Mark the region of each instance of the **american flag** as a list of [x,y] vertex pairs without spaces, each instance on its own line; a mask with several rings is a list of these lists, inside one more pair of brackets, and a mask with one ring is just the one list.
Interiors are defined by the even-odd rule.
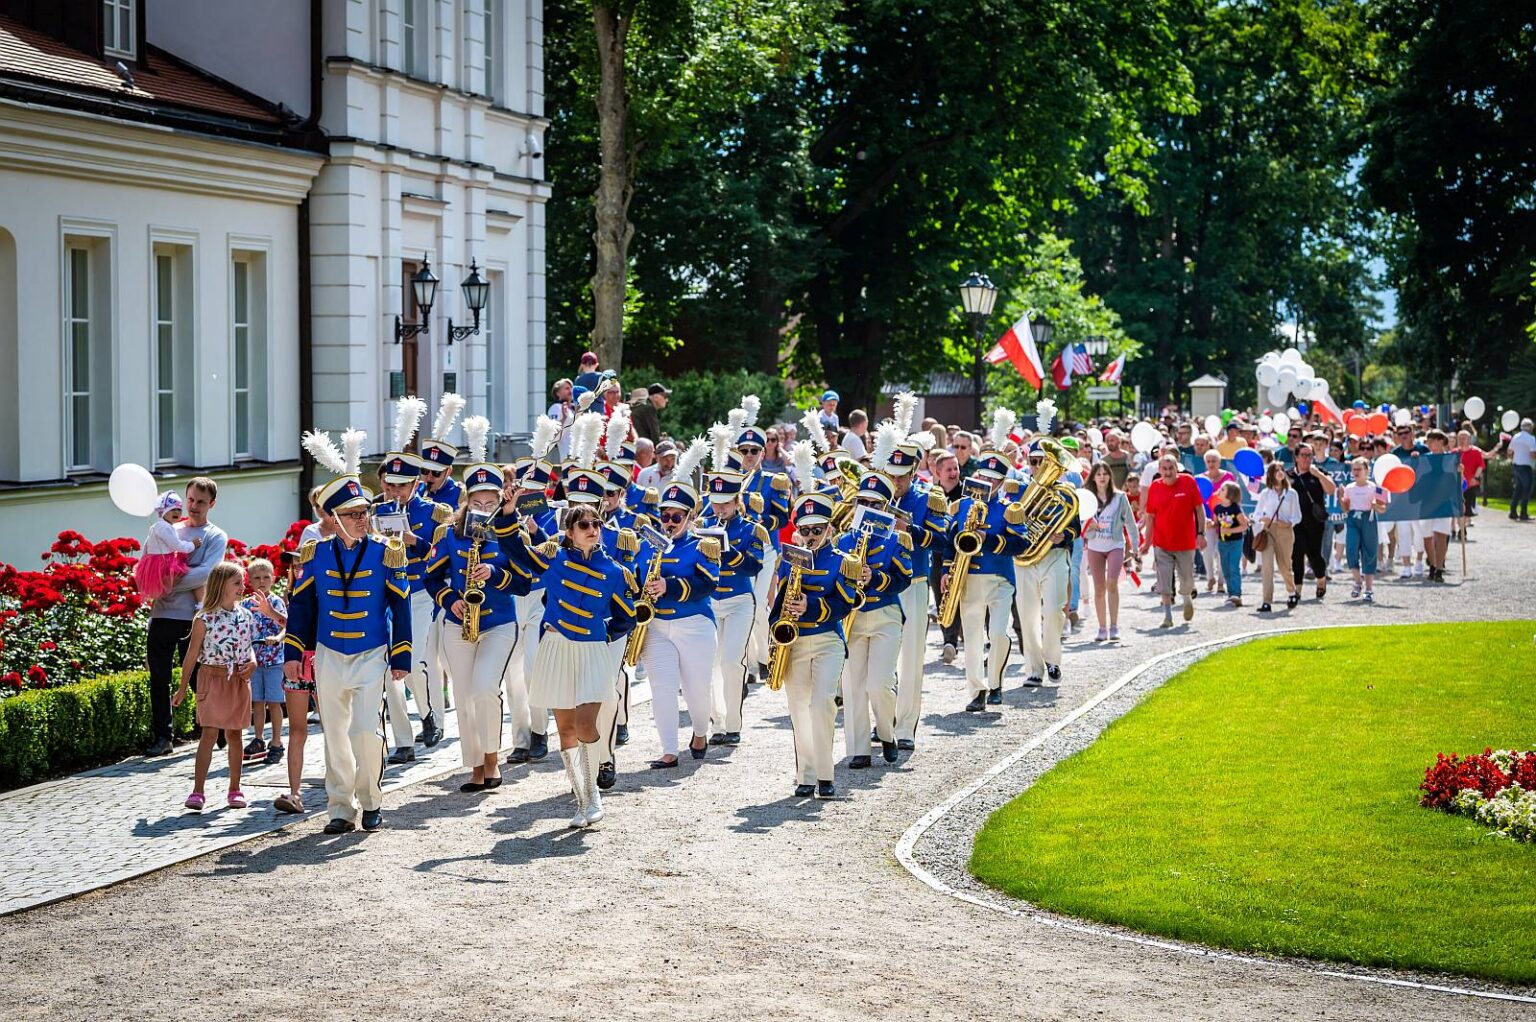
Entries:
[[1096,370],[1092,359],[1085,344],[1077,343],[1070,350],[1071,371],[1073,376],[1089,376]]

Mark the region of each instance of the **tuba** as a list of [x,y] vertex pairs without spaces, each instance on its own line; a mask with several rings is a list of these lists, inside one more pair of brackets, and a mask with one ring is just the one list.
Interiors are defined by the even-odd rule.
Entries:
[[[799,626],[797,617],[786,612],[769,627],[771,640],[767,676],[764,682],[769,690],[778,691],[783,688],[786,679],[790,650],[799,637]],[[781,606],[797,600],[802,594],[802,577],[811,551],[785,544],[784,551],[791,566],[786,579]],[[796,556],[797,551],[803,556]]]
[[952,627],[958,615],[960,603],[969,573],[970,564],[981,548],[987,508],[987,502],[974,497],[961,530],[956,536],[954,543],[956,554],[949,571],[949,583],[940,600],[938,618],[944,628]]
[[1027,548],[1014,559],[1019,566],[1032,566],[1042,560],[1051,548],[1051,537],[1066,527],[1079,513],[1079,501],[1075,490],[1057,485],[1058,480],[1067,472],[1072,462],[1072,455],[1055,440],[1043,439],[1039,441],[1045,456],[1041,465],[1033,475],[1019,501],[1009,507],[1009,521],[1021,521]]

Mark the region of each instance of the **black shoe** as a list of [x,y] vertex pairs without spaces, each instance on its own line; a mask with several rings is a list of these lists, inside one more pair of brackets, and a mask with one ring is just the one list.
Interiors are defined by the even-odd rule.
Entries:
[[893,763],[897,761],[898,757],[898,747],[896,742],[892,741],[881,741],[882,753],[884,760],[888,763]]
[[842,694],[838,693],[834,698],[834,703],[838,708],[842,708],[844,704]]
[[794,796],[801,798],[812,797],[815,793],[815,786],[811,784],[799,784],[794,790]]
[[461,784],[459,788],[459,792],[468,793],[481,792],[486,789],[486,785],[483,781],[481,782],[468,781]]
[[266,750],[266,743],[262,740],[258,738],[252,738],[254,739],[243,748],[243,758],[247,761],[263,757]]
[[966,704],[965,709],[968,712],[978,712],[983,710],[986,704],[987,696],[987,692],[983,692],[977,694],[971,701]]
[[512,750],[505,759],[505,764],[514,765],[526,764],[529,760],[529,752],[527,748],[517,747]]
[[1046,673],[1048,678],[1053,681],[1059,681],[1061,677],[1061,671],[1059,665],[1053,664],[1046,664]]
[[490,791],[494,790],[500,787],[502,783],[502,779],[499,775],[495,777],[487,777],[484,782],[484,786],[485,790]]
[[222,730],[221,729],[216,739],[216,749],[223,752],[227,747],[227,740]]
[[361,824],[364,831],[370,832],[377,831],[382,825],[382,813],[378,808],[373,810],[366,810],[362,812]]
[[816,787],[816,796],[819,798],[830,798],[835,797],[835,789],[832,781],[826,781],[818,780]]
[[671,769],[677,768],[681,761],[675,758],[670,761],[663,758],[658,758],[649,764],[650,769],[654,770]]
[[324,828],[324,833],[333,835],[351,832],[356,829],[355,825],[352,821],[340,818],[330,819]]
[[548,754],[548,740],[546,734],[531,733],[530,738],[530,745],[528,757],[531,761],[539,761],[545,759]]
[[1038,675],[1032,674],[1027,676],[1023,684],[1026,687],[1039,687],[1043,685],[1043,679]]
[[703,746],[695,747],[690,740],[689,750],[691,755],[694,760],[701,760],[705,758],[708,746],[708,742]]
[[1258,609],[1260,613],[1268,613],[1272,611],[1272,605],[1266,602],[1261,604]]
[[612,762],[606,762],[600,765],[596,781],[597,787],[602,790],[609,790],[616,784],[616,765]]
[[616,726],[615,744],[618,746],[626,745],[630,739],[629,728],[627,724],[620,724]]
[[434,747],[442,741],[443,733],[437,723],[433,714],[429,713],[422,723],[422,734],[416,739],[429,748]]
[[768,664],[760,662],[756,666],[756,671],[755,676],[759,679],[765,679],[768,675]]
[[726,744],[726,734],[722,732],[711,735],[708,740],[708,745],[722,745]]
[[414,762],[415,758],[414,750],[410,747],[398,747],[388,758],[388,763],[397,765]]
[[724,736],[724,744],[727,746],[738,746],[741,741],[741,736],[740,732],[727,732]]
[[991,690],[988,695],[986,701],[988,705],[1002,705],[1003,701],[1002,696],[1002,689],[1000,687]]
[[848,768],[852,770],[860,770],[870,768],[872,761],[870,756],[866,755],[859,755],[851,758],[848,764]]
[[1299,594],[1291,594],[1287,599],[1286,605],[1288,609],[1294,609],[1299,604],[1300,598]]
[[915,742],[911,739],[898,739],[896,745],[899,751],[915,751]]
[[170,754],[173,750],[173,744],[169,739],[161,738],[154,742],[148,749],[145,754],[146,756],[153,757],[161,756]]
[[263,759],[262,765],[267,766],[272,766],[282,761],[285,751],[283,746],[269,746]]

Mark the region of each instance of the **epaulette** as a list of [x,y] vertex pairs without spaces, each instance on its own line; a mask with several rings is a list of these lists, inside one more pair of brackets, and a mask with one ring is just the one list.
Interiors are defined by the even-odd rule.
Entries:
[[721,555],[721,548],[719,540],[713,536],[703,537],[699,542],[699,549],[702,555],[713,562],[719,562]]
[[447,522],[453,517],[455,513],[453,508],[446,504],[440,503],[434,503],[432,514],[432,519],[434,523],[441,524]]
[[767,529],[759,523],[753,523],[755,538],[766,546],[771,543],[771,538]]
[[644,528],[652,524],[651,517],[645,513],[641,512],[636,512],[633,524],[634,529],[637,533]]
[[618,530],[617,547],[625,553],[633,554],[638,552],[640,547],[638,535],[631,529],[626,528]]
[[909,533],[905,529],[896,531],[896,535],[899,543],[903,549],[910,552],[913,548],[912,541]]
[[659,490],[654,487],[649,487],[645,489],[642,503],[653,506],[659,503]]
[[384,565],[392,569],[402,569],[406,567],[407,559],[404,543],[398,537],[391,537],[385,541]]
[[942,491],[936,487],[929,490],[928,495],[928,508],[931,513],[940,514],[948,514],[952,507]]
[[761,493],[753,491],[748,494],[748,506],[753,513],[760,514],[764,508],[764,502]]
[[952,515],[957,515],[958,513],[961,501],[958,499],[948,503],[948,513]]
[[299,555],[299,564],[309,563],[314,557],[317,541],[313,539],[304,542],[300,548]]
[[1004,513],[1005,520],[1008,524],[1015,525],[1021,524],[1025,519],[1025,512],[1023,502],[1014,502],[1009,504]]
[[1019,480],[1012,478],[1007,478],[1003,480],[1001,489],[1003,494],[1010,496],[1019,492],[1022,486]]
[[842,576],[851,579],[857,579],[861,572],[862,564],[855,558],[845,554],[842,559],[840,570]]
[[628,592],[638,592],[640,587],[632,571],[627,566],[619,565],[620,569],[623,574]]
[[554,557],[558,552],[559,548],[559,544],[556,540],[550,539],[537,547],[538,553],[543,559],[548,560]]
[[432,546],[436,546],[440,544],[450,532],[452,528],[451,523],[445,522],[438,525],[434,532],[432,540]]
[[773,489],[783,492],[788,492],[791,488],[790,480],[787,474],[783,473],[775,473],[770,478],[770,484]]

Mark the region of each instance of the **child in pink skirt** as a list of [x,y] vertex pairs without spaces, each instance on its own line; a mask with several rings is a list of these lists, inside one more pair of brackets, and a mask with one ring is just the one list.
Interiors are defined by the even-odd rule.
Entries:
[[213,567],[206,583],[206,595],[192,625],[179,686],[171,701],[177,707],[186,697],[193,668],[197,666],[196,716],[201,732],[194,764],[194,790],[184,803],[187,808],[198,812],[205,806],[204,788],[217,735],[224,731],[229,759],[228,807],[245,809],[247,802],[240,788],[242,753],[240,738],[251,717],[251,680],[256,664],[254,649],[256,627],[251,612],[238,603],[244,588],[243,571],[228,560]]
[[[202,544],[200,539],[184,539],[178,526],[183,517],[182,499],[173,491],[167,491],[160,496],[156,509],[156,519],[145,541],[142,553],[134,569],[135,582],[141,597],[147,601],[153,601],[173,590],[177,581],[188,572],[188,556]],[[201,590],[195,590],[194,599],[200,603],[203,595]]]

